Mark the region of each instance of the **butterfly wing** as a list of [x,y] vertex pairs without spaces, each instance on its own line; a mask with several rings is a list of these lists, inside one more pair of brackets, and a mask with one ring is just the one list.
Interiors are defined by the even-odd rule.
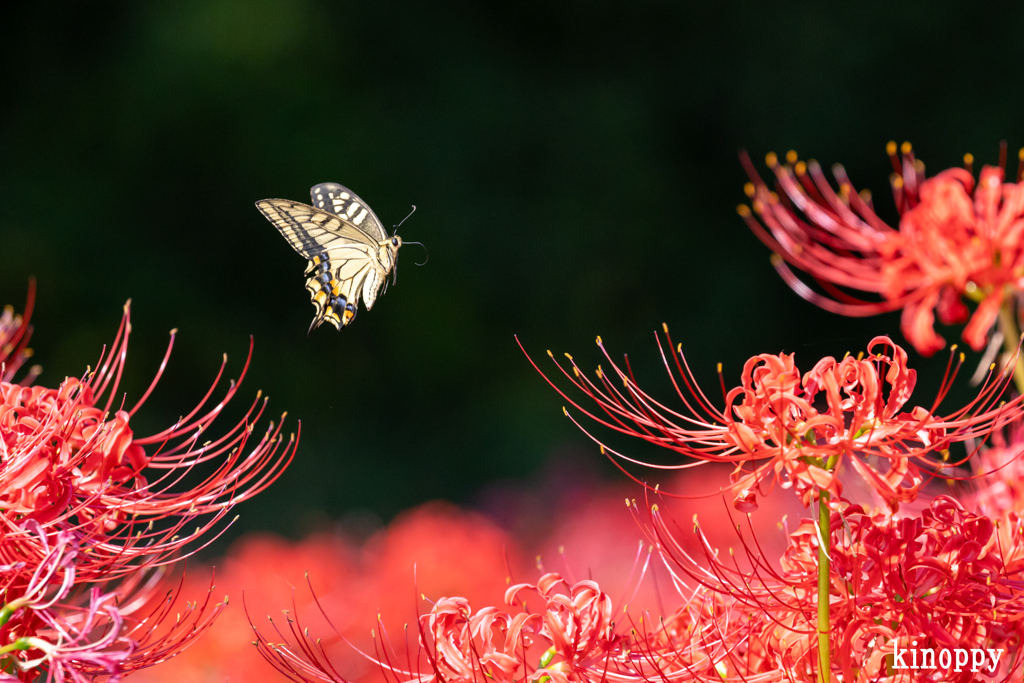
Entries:
[[[311,193],[315,203],[324,205],[319,208],[288,200],[274,199],[257,201],[257,207],[278,229],[295,250],[309,260],[306,288],[316,309],[310,332],[326,320],[339,330],[355,320],[361,293],[369,311],[393,263],[384,264],[379,260],[380,244],[387,236],[377,217],[354,193],[335,183],[325,183],[314,187]],[[383,236],[380,241],[373,236],[378,232]]]
[[373,248],[377,248],[377,241],[343,217],[299,202],[280,199],[266,199],[256,203],[257,208],[268,218],[296,251],[309,260],[333,247],[346,245],[350,243],[360,244]]
[[343,218],[353,226],[364,233],[375,243],[379,243],[389,238],[386,231],[378,218],[368,205],[353,192],[340,184],[329,182],[319,184],[311,188],[311,198],[314,206]]

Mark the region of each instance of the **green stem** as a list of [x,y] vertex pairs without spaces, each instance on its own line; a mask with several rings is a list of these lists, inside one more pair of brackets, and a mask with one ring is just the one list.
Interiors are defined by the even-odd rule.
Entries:
[[828,505],[829,495],[827,491],[820,491],[819,500],[819,521],[820,541],[818,558],[818,683],[830,683],[830,642],[829,638],[830,630],[830,562],[829,557],[831,533],[830,512]]
[[1000,308],[998,322],[999,328],[1003,335],[1004,351],[1008,359],[1017,354],[1016,363],[1014,369],[1014,381],[1019,394],[1024,395],[1024,357],[1017,353],[1020,341],[1020,332],[1016,320],[1016,312],[1014,308],[1012,297],[1007,297]]
[[11,643],[0,648],[0,655],[4,655],[14,651],[21,651],[30,649],[32,646],[30,642],[25,638],[20,638],[12,643]]

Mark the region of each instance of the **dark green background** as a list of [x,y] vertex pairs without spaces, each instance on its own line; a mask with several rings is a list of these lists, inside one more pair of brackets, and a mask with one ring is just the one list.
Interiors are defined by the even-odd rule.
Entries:
[[[845,164],[856,186],[873,189],[883,217],[895,218],[887,193],[886,141],[910,139],[931,172],[958,163],[964,151],[994,163],[1000,138],[1014,151],[1023,143],[1021,15],[928,2],[879,3],[826,14],[821,4],[604,2],[437,3],[196,0],[185,2],[6,3],[0,17],[0,293],[4,302],[22,303],[30,274],[39,278],[35,346],[47,385],[81,373],[113,336],[124,300],[132,296],[134,329],[126,385],[131,404],[153,376],[171,327],[182,329],[168,375],[134,425],[143,434],[166,426],[198,400],[226,350],[237,373],[250,333],[256,336],[254,368],[242,396],[261,388],[272,396],[271,410],[304,420],[299,460],[271,491],[241,507],[240,529],[269,528],[294,535],[358,510],[386,519],[408,506],[438,497],[495,509],[490,493],[502,485],[552,489],[610,469],[561,413],[562,402],[535,374],[514,344],[515,333],[538,358],[550,347],[596,365],[595,333],[617,351],[629,350],[643,379],[665,396],[651,333],[665,320],[711,388],[718,360],[733,381],[749,354],[790,350],[807,368],[822,355],[860,349],[876,333],[898,334],[897,315],[856,321],[830,316],[802,302],[775,277],[767,253],[734,214],[744,180],[736,150],[747,147],[759,163],[769,149]],[[252,206],[261,197],[307,198],[310,185],[329,180],[350,185],[391,225],[419,206],[400,233],[429,246],[430,265],[417,269],[418,247],[402,250],[398,285],[342,334],[326,327],[306,337],[313,309],[303,288],[303,261]],[[924,377],[919,400],[927,404],[944,360],[914,357]]]

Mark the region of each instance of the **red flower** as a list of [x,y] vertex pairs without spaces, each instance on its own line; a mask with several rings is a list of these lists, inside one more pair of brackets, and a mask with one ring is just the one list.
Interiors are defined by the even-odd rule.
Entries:
[[[0,314],[0,381],[9,382],[27,359],[32,356],[32,350],[27,345],[32,335],[32,328],[29,323],[34,305],[35,291],[35,281],[30,279],[24,315],[15,315],[13,307],[7,305]],[[38,375],[40,370],[38,366],[33,366],[29,371],[26,377],[22,379],[22,383],[29,384]]]
[[[219,382],[212,385],[201,403],[172,427],[152,436],[139,438],[130,426],[131,418],[152,392],[168,361],[175,333],[155,379],[134,408],[126,410],[118,393],[131,328],[128,305],[111,349],[80,379],[68,378],[56,389],[11,384],[9,372],[0,383],[0,592],[0,679],[14,672],[23,680],[88,681],[103,676],[116,681],[120,676],[176,656],[205,630],[224,606],[209,599],[178,605],[178,591],[166,591],[159,568],[201,548],[205,533],[215,529],[237,502],[253,496],[274,481],[293,458],[298,437],[284,440],[280,426],[271,425],[259,440],[251,435],[266,403],[258,396],[240,423],[208,441],[200,439],[236,392],[251,359],[252,345],[238,381],[232,381],[220,403],[203,413]],[[26,358],[27,323],[0,316],[0,334],[11,340],[3,353],[17,362]],[[185,487],[180,482],[188,473],[207,470],[196,485]]]
[[[430,612],[418,618],[419,634],[418,643],[392,644],[382,623],[378,623],[379,640],[375,640],[375,655],[370,658],[382,668],[386,678],[408,683],[470,683],[487,679],[511,683],[518,681],[568,683],[572,681],[599,680],[603,674],[625,681],[646,680],[636,672],[644,667],[643,656],[627,647],[631,638],[615,630],[612,601],[594,581],[582,581],[571,585],[556,573],[543,574],[537,585],[519,584],[507,589],[505,601],[515,612],[489,606],[474,613],[467,599],[460,597],[439,598]],[[271,641],[254,625],[259,651],[272,665],[294,681],[345,680],[330,663],[321,644],[302,627],[297,615],[288,617],[288,635],[277,629],[278,642]],[[541,599],[541,607],[530,606],[530,592]]]
[[596,582],[588,580],[571,585],[554,572],[541,577],[537,585],[519,584],[508,588],[505,600],[507,605],[526,604],[524,593],[535,593],[546,603],[542,614],[543,626],[540,632],[551,644],[543,669],[546,674],[559,681],[577,680],[585,671],[595,671],[623,653],[626,638],[615,632],[612,598],[602,591]]
[[[266,402],[258,397],[240,422],[216,439],[199,442],[236,392],[251,359],[252,346],[238,381],[232,381],[223,399],[209,411],[200,413],[217,385],[211,386],[202,403],[172,427],[142,439],[134,434],[129,420],[148,397],[162,373],[174,343],[175,331],[156,379],[131,410],[117,410],[111,415],[124,363],[131,326],[128,306],[110,352],[102,356],[96,369],[80,379],[68,378],[56,390],[0,382],[0,506],[9,526],[19,519],[35,519],[47,530],[72,530],[90,537],[90,553],[81,555],[77,580],[110,579],[139,570],[138,563],[152,567],[173,560],[185,546],[195,550],[201,535],[215,527],[235,504],[263,490],[278,477],[294,456],[296,438],[284,439],[279,425],[271,424],[260,439],[252,444],[253,425],[261,416]],[[1,552],[32,564],[42,559],[43,550],[35,536],[10,530]],[[219,463],[198,485],[183,489],[176,485],[186,472],[218,459]],[[183,532],[186,526],[198,522],[196,532]],[[169,521],[156,529],[152,523],[161,520]]]
[[960,497],[967,507],[998,520],[1011,512],[1024,513],[1024,431],[1024,424],[1016,423],[1005,431],[994,433],[990,446],[977,448],[977,454],[970,462],[973,472],[966,483],[968,489]]
[[957,372],[949,369],[932,407],[906,407],[916,382],[916,372],[907,367],[907,352],[886,337],[877,337],[868,345],[866,357],[823,358],[808,372],[800,374],[792,354],[763,354],[750,359],[744,366],[741,385],[726,391],[723,380],[724,409],[718,410],[706,397],[691,376],[680,348],[674,362],[683,390],[662,348],[662,357],[685,409],[675,410],[662,405],[638,387],[632,377],[611,361],[599,337],[598,343],[610,364],[616,383],[599,366],[596,383],[583,375],[570,356],[571,373],[555,362],[572,384],[597,403],[604,415],[587,411],[552,384],[560,393],[592,419],[612,429],[702,461],[734,463],[730,492],[739,510],[753,509],[764,481],[795,488],[805,506],[821,491],[842,494],[837,470],[848,463],[893,507],[915,498],[926,474],[943,468],[950,443],[979,438],[1018,418],[1022,413],[1022,397],[1004,404],[999,402],[1009,380],[1008,372],[987,381],[970,405],[943,416],[935,413]]
[[[885,680],[894,648],[934,649],[936,654],[944,648],[1001,648],[1012,653],[1021,639],[1021,619],[1024,615],[1024,592],[1018,578],[1024,554],[1020,521],[1014,518],[998,528],[991,519],[969,512],[951,498],[940,496],[918,517],[897,518],[886,511],[867,511],[856,505],[832,512],[830,550],[832,568],[829,593],[833,674],[850,681]],[[733,560],[711,547],[695,523],[700,551],[691,554],[675,526],[653,505],[649,532],[666,559],[687,579],[733,603],[732,620],[746,624],[747,640],[738,642],[727,662],[726,680],[748,680],[751,675],[773,671],[787,674],[778,680],[814,680],[817,630],[818,533],[816,521],[804,520],[789,536],[789,547],[778,568],[763,559],[749,571],[738,571]],[[909,672],[923,677],[905,680],[974,682],[974,674],[967,669]],[[998,680],[1007,680],[1012,668],[1018,674],[1022,663],[1007,653]],[[745,552],[757,556],[757,544],[740,537]]]
[[[798,162],[795,152],[787,154],[787,164],[780,164],[774,152],[766,157],[780,193],[768,189],[745,154],[741,159],[752,181],[746,188],[754,209],[741,204],[738,211],[752,231],[780,257],[772,260],[784,280],[803,298],[833,312],[855,317],[902,309],[902,330],[908,341],[924,356],[943,348],[945,340],[934,332],[934,310],[944,325],[963,323],[969,319],[962,337],[974,350],[981,350],[1005,300],[1024,288],[1024,185],[1004,182],[1004,167],[983,167],[977,186],[970,170],[970,154],[965,157],[968,169],[951,168],[925,180],[923,163],[915,159],[909,143],[904,143],[902,161],[896,157],[896,144],[890,141],[888,150],[896,172],[890,182],[900,218],[899,230],[892,229],[875,214],[869,192],[856,193],[841,165],[832,167],[840,188],[837,194],[815,161]],[[807,273],[825,289],[825,295],[813,290],[789,269],[789,265]],[[852,297],[835,286],[881,295],[881,301],[866,301]],[[960,298],[965,296],[979,302],[972,316]]]
[[[90,540],[67,530],[48,535],[37,521],[27,520],[23,527],[24,532],[37,537],[47,552],[35,568],[19,563],[0,567],[5,603],[0,610],[0,670],[17,674],[17,678],[4,676],[2,680],[88,682],[105,675],[114,680],[127,673],[165,660],[181,652],[209,627],[225,604],[217,603],[207,615],[210,600],[178,606],[174,591],[168,592],[164,600],[155,595],[163,590],[150,572],[138,572],[128,580],[113,584],[100,584],[86,588],[76,585],[76,567]],[[177,610],[172,624],[168,617]]]

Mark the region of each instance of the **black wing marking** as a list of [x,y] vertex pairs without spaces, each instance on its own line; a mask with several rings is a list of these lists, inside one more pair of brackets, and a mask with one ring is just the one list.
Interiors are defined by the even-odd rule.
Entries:
[[381,222],[369,206],[351,190],[337,183],[329,182],[319,184],[310,189],[312,202],[315,207],[341,217],[377,243],[387,240],[388,236]]

